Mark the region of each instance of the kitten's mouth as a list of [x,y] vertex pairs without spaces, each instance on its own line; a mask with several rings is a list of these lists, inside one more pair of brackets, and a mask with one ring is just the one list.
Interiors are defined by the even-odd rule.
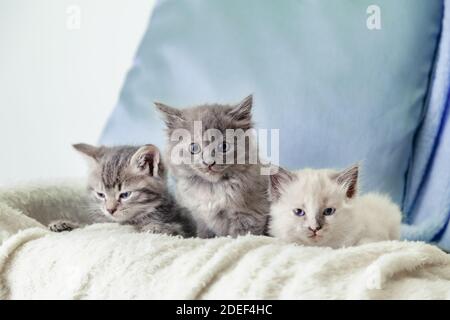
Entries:
[[209,166],[205,168],[200,169],[205,173],[208,174],[217,175],[222,173],[222,170],[219,169],[219,170],[211,166]]
[[119,220],[117,219],[117,215],[113,214],[115,215],[108,213],[110,212],[105,211],[103,212],[107,219],[111,221],[115,221]]
[[204,167],[206,166],[196,167],[197,174],[201,176],[208,181],[212,182],[210,181],[216,182],[226,177],[226,175],[225,168],[214,166]]
[[308,239],[309,238],[313,240],[318,240],[323,237],[322,236],[322,235],[317,233],[313,233],[313,234],[308,235]]

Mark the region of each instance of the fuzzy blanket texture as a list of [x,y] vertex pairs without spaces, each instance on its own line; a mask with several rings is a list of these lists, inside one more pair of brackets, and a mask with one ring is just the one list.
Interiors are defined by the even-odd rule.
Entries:
[[72,232],[52,233],[43,226],[55,218],[76,216],[78,220],[83,220],[83,187],[70,183],[53,186],[30,186],[0,191],[0,299],[450,299],[450,256],[434,246],[419,242],[390,241],[336,250],[328,248],[306,247],[283,243],[273,238],[258,236],[245,236],[234,239],[224,237],[212,239],[185,239],[163,235],[136,233],[131,227],[112,224],[95,224]]

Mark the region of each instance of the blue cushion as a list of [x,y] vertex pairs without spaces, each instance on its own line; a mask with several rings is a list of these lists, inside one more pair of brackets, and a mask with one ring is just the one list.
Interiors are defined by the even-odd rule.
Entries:
[[165,139],[162,122],[152,106],[152,101],[160,101],[176,107],[184,107],[209,102],[237,102],[250,93],[254,93],[254,114],[258,128],[280,128],[280,163],[289,168],[316,167],[344,167],[359,160],[363,161],[362,187],[364,191],[374,190],[390,193],[394,200],[401,204],[414,135],[424,112],[427,91],[439,34],[442,12],[442,1],[405,0],[376,0],[380,9],[381,29],[370,30],[365,23],[372,14],[365,11],[374,2],[365,0],[315,1],[288,0],[284,1],[236,0],[219,1],[211,0],[165,0],[158,2],[132,68],[127,76],[119,101],[104,131],[101,142],[106,144],[151,143],[163,147]]

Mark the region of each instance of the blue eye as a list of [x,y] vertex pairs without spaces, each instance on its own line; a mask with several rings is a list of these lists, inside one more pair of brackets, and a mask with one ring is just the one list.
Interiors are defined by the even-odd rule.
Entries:
[[327,208],[323,211],[323,215],[328,216],[333,215],[335,213],[336,209],[334,208]]
[[191,154],[196,154],[200,152],[201,150],[200,145],[197,143],[191,143],[189,147],[189,150]]
[[303,216],[305,215],[305,211],[301,209],[297,208],[293,210],[293,213],[298,216]]
[[124,200],[128,199],[131,195],[131,192],[124,192],[120,194],[119,197],[120,199]]
[[101,199],[105,199],[105,194],[100,192],[96,192],[96,196]]
[[218,145],[218,151],[222,152],[223,153],[227,152],[228,150],[229,152],[230,146],[227,142],[223,142],[223,143]]

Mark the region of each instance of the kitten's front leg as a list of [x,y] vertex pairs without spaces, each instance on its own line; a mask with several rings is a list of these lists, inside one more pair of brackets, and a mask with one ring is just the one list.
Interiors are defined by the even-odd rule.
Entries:
[[56,232],[71,231],[74,229],[81,227],[81,225],[75,222],[74,222],[67,220],[54,220],[56,221],[52,221],[48,226],[48,227],[51,231]]
[[233,237],[237,237],[239,235],[245,235],[249,233],[256,235],[263,235],[266,229],[267,217],[263,215],[255,213],[250,213],[236,212],[230,222],[229,226],[229,230],[228,234]]
[[145,232],[157,234],[165,234],[173,236],[180,235],[184,236],[184,233],[180,225],[172,223],[173,224],[171,224],[150,223],[145,225],[144,226],[138,227],[138,231],[141,232]]
[[205,239],[212,238],[216,237],[215,236],[215,234],[207,225],[207,224],[202,221],[196,221],[197,235],[197,237]]

